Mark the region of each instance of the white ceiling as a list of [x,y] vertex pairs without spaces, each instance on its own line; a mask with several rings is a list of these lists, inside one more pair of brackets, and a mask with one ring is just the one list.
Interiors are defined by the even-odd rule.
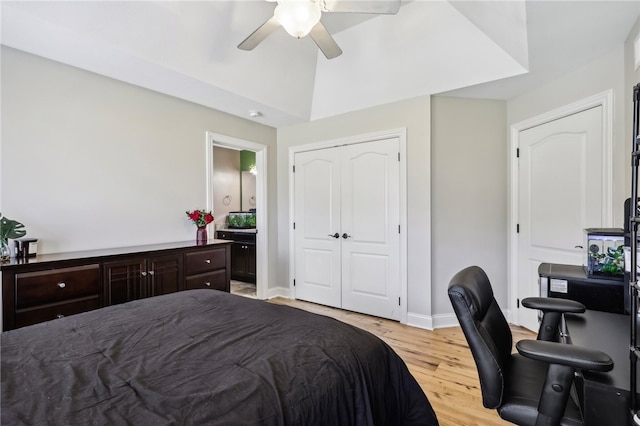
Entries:
[[[323,13],[322,21],[345,53],[328,61],[308,36],[297,41],[280,28],[249,53],[235,48],[241,41],[272,15],[275,4],[261,0],[137,2],[96,1],[5,1],[1,3],[2,44],[276,127],[298,123],[421,95],[443,93],[448,95],[508,99],[547,79],[574,69],[623,44],[640,13],[640,1],[542,1],[536,0],[476,1],[417,0],[404,3],[397,15],[372,15],[337,13]],[[262,117],[249,118],[249,111],[261,111]]]

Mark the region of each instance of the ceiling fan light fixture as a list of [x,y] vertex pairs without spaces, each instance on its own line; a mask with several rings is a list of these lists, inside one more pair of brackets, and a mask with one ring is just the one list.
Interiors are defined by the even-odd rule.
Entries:
[[292,36],[297,38],[301,38],[307,35],[315,25],[319,22],[321,15],[321,10],[316,2],[309,0],[278,0],[278,5],[274,12],[274,16],[283,28]]

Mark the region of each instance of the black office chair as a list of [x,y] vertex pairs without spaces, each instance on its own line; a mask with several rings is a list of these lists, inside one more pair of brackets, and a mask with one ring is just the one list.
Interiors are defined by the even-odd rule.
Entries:
[[527,308],[536,309],[543,313],[537,337],[537,340],[559,342],[561,335],[565,331],[561,329],[561,321],[564,313],[584,313],[586,309],[582,303],[568,299],[541,297],[529,297],[522,300],[522,305]]
[[[449,297],[470,348],[478,370],[484,408],[496,409],[503,420],[524,426],[575,426],[583,424],[581,410],[570,394],[576,370],[607,371],[613,369],[613,362],[607,354],[554,341],[532,340],[521,340],[516,345],[518,353],[512,354],[512,335],[508,324],[494,297],[491,285],[485,272],[476,265],[462,270],[451,279],[448,290]],[[559,307],[552,301],[534,298],[526,304],[540,306],[553,313],[558,313]],[[545,328],[555,321],[547,320],[543,331],[555,338],[555,331]],[[568,310],[577,309],[575,304],[567,303]],[[551,315],[556,318],[562,315]]]

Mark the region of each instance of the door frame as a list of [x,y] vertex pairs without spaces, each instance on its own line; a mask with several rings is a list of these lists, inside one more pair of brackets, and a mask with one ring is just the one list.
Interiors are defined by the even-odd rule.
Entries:
[[295,273],[295,244],[293,224],[295,220],[295,195],[293,166],[296,153],[341,146],[375,141],[392,138],[398,138],[400,155],[399,176],[400,185],[399,192],[400,213],[399,218],[401,230],[399,248],[400,275],[399,279],[400,309],[400,322],[404,324],[408,322],[408,299],[407,243],[408,239],[407,212],[407,188],[406,127],[336,139],[299,145],[289,148],[288,156],[289,172],[289,215],[291,222],[289,229],[289,293],[292,299],[295,299],[294,283]]
[[608,90],[592,96],[516,123],[510,126],[509,179],[508,199],[509,213],[507,224],[509,237],[508,244],[508,269],[507,274],[509,278],[508,297],[509,310],[507,314],[509,322],[520,326],[516,305],[519,298],[518,289],[518,238],[517,227],[519,215],[518,207],[519,195],[518,191],[519,185],[518,175],[519,171],[517,155],[520,139],[520,132],[553,121],[596,107],[602,106],[602,153],[601,157],[603,178],[602,184],[603,194],[603,203],[602,210],[603,226],[608,227],[612,226],[613,218],[613,90]]
[[[267,203],[268,195],[267,176],[267,145],[206,131],[206,206],[207,210],[213,211],[213,150],[214,146],[236,150],[248,150],[256,153],[256,210],[261,213],[256,215],[256,227],[258,231],[256,235],[256,298],[263,300],[267,298],[268,280],[268,231],[268,214]],[[208,227],[211,235],[213,225],[209,223]]]

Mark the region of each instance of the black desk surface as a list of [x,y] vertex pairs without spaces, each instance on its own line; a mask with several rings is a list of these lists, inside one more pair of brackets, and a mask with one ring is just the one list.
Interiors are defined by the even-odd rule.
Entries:
[[551,263],[541,263],[538,268],[538,273],[540,277],[563,279],[576,282],[594,283],[612,285],[620,285],[623,283],[623,279],[611,278],[588,277],[584,266],[576,265],[559,264]]
[[583,266],[575,265],[560,264],[550,263],[541,263],[538,268],[538,272],[539,276],[544,277],[562,278],[571,279],[587,279],[586,272]]
[[[579,346],[599,350],[608,354],[614,362],[614,367],[609,373],[583,372],[584,379],[607,386],[611,386],[624,391],[630,391],[630,353],[629,349],[630,337],[630,316],[592,310],[588,310],[583,314],[565,314],[570,343]],[[640,372],[640,361],[637,366]]]

